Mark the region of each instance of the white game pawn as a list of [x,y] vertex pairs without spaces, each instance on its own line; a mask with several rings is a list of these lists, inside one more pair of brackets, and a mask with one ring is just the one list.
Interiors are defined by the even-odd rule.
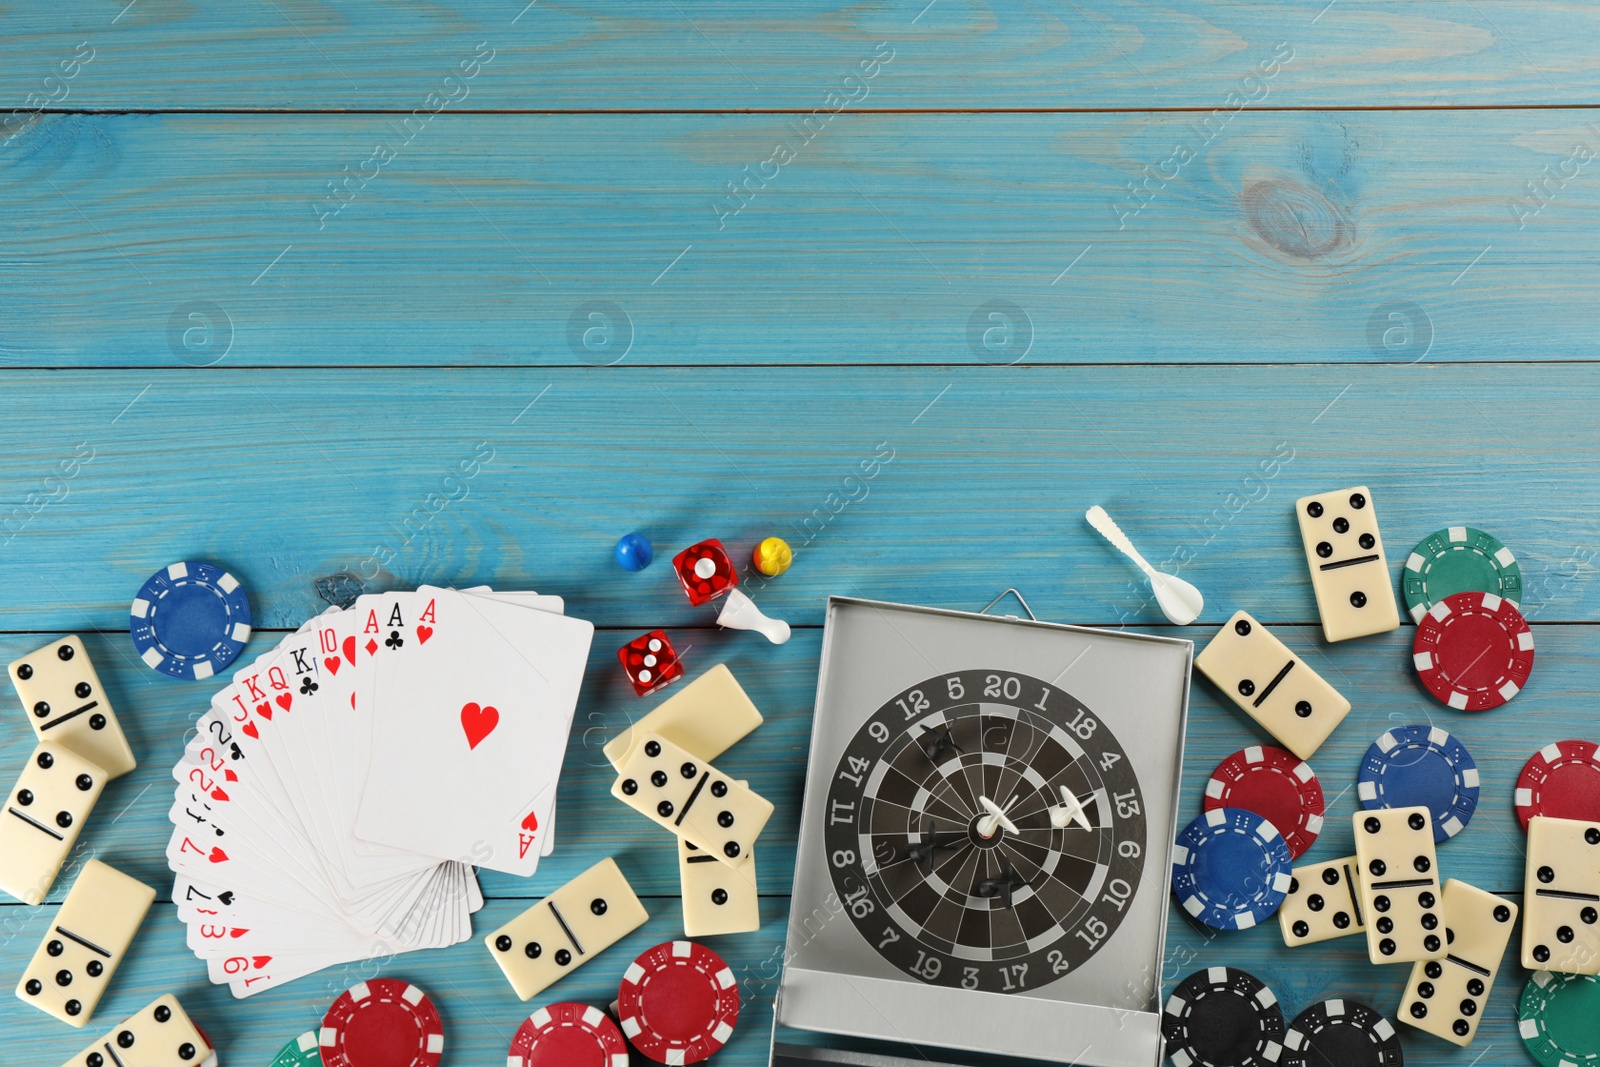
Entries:
[[1008,817],[1009,810],[1019,798],[1014,794],[1003,808],[985,796],[979,796],[979,802],[987,814],[977,823],[977,833],[986,840],[992,838],[1000,827],[1014,834],[1020,834],[1020,830]]
[[787,643],[791,635],[789,624],[783,621],[765,616],[747,595],[736,588],[729,591],[717,620],[718,625],[729,628],[751,630],[761,633],[773,644]]
[[1059,788],[1063,804],[1059,807],[1052,807],[1049,811],[1051,824],[1053,828],[1063,829],[1075,823],[1085,830],[1092,830],[1083,808],[1083,802],[1072,794],[1063,784]]

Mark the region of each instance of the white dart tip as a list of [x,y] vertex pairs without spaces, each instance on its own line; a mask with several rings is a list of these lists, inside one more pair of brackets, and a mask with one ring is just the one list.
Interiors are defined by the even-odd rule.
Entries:
[[791,628],[785,621],[769,617],[763,614],[749,597],[737,588],[727,594],[725,602],[717,620],[718,625],[729,628],[758,631],[773,644],[784,644],[791,638]]

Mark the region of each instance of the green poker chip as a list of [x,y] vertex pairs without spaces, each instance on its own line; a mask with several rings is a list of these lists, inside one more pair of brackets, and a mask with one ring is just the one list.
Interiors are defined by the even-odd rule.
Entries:
[[278,1053],[269,1067],[321,1067],[322,1062],[319,1045],[318,1035],[317,1031],[309,1031],[287,1043]]
[[1422,540],[1408,557],[1402,571],[1402,595],[1413,621],[1418,621],[1436,604],[1457,593],[1474,592],[1493,594],[1520,608],[1522,585],[1520,568],[1510,550],[1492,535],[1472,527],[1450,527],[1435,532]]
[[1521,994],[1518,1014],[1520,1035],[1529,1054],[1543,1067],[1593,1067],[1600,1064],[1600,977],[1535,971]]

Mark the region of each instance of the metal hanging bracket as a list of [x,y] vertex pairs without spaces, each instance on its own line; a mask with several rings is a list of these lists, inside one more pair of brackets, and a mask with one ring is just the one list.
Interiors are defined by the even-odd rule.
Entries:
[[[1021,593],[1014,586],[1006,589],[981,610],[979,614],[988,614],[990,610],[1008,596],[1014,596],[1031,621],[1038,621],[1036,616]],[[1019,618],[1014,615],[1007,615],[1008,618]]]

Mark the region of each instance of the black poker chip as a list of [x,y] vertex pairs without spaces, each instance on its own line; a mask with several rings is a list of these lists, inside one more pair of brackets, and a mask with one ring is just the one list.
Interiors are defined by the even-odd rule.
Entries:
[[1395,1026],[1380,1013],[1366,1004],[1348,999],[1329,999],[1310,1005],[1296,1017],[1284,1038],[1287,1053],[1279,1067],[1400,1067],[1403,1063],[1403,1053]]
[[1179,983],[1163,1008],[1162,1031],[1170,1059],[1179,1067],[1272,1067],[1280,1063],[1285,1034],[1283,1014],[1274,994],[1262,981],[1243,971],[1228,967],[1211,967],[1191,974]]

